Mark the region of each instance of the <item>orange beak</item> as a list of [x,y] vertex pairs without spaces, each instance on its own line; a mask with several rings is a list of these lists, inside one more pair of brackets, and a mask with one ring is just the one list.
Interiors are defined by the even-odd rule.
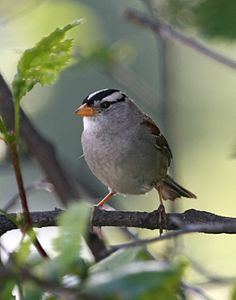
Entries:
[[76,109],[74,113],[79,116],[83,117],[94,116],[98,113],[97,112],[94,108],[87,105],[88,104],[83,104],[77,109]]

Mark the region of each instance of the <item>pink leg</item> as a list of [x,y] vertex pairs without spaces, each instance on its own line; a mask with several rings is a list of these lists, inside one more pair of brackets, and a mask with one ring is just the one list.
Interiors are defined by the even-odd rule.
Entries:
[[109,192],[97,205],[97,207],[102,207],[112,196],[116,194],[115,192]]
[[157,189],[159,196],[160,204],[157,211],[158,211],[159,215],[159,220],[158,220],[160,228],[159,230],[160,234],[160,236],[163,232],[163,227],[167,228],[167,221],[165,209],[163,202],[163,197],[161,189],[159,187],[155,188]]
[[158,192],[159,196],[160,204],[161,205],[164,207],[163,201],[163,197],[161,189],[159,188],[160,187],[156,188]]

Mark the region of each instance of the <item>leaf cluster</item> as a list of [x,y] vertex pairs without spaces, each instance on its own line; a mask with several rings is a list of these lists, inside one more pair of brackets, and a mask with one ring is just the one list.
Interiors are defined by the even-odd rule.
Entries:
[[[120,250],[99,262],[99,263],[83,258],[86,251],[85,240],[88,233],[88,221],[90,217],[91,210],[87,204],[82,203],[80,204],[73,204],[60,218],[58,222],[59,228],[58,235],[54,241],[54,246],[55,256],[49,260],[37,259],[30,257],[31,244],[30,239],[26,238],[22,241],[18,249],[10,256],[8,264],[0,269],[1,282],[0,299],[8,300],[13,299],[12,293],[14,286],[20,286],[25,299],[29,300],[54,299],[61,299],[63,294],[71,295],[72,299],[85,299],[89,297],[93,299],[107,299],[111,300],[126,299],[158,299],[162,300],[169,299],[177,300],[185,264],[180,262],[172,265],[160,263],[150,258],[142,248],[138,247],[125,250]],[[1,276],[4,274],[8,274],[8,276]]]

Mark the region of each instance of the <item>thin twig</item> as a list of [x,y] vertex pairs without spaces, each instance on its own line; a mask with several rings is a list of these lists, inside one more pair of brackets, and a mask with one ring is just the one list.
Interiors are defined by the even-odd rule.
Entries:
[[217,279],[211,279],[204,281],[199,282],[199,281],[194,284],[196,285],[204,287],[202,286],[208,286],[212,285],[215,286],[216,284],[219,285],[230,285],[235,283],[236,281],[236,277],[234,276],[235,277],[231,276],[233,277],[221,277]]
[[24,187],[23,179],[21,171],[19,158],[17,149],[17,145],[13,142],[9,145],[9,149],[13,166],[14,170],[20,198],[22,206],[25,223],[26,227],[25,230],[28,230],[30,226],[31,228],[32,223],[30,218],[30,214],[28,204]]
[[[52,184],[43,180],[39,180],[41,181],[35,181],[32,185],[26,186],[25,187],[25,191],[27,195],[34,192],[39,191],[45,191],[49,193],[50,193],[54,192],[54,188]],[[19,193],[17,193],[9,200],[3,208],[3,210],[7,212],[8,211],[14,206],[15,206],[20,196]]]
[[[32,231],[32,223],[28,204],[25,190],[24,188],[24,184],[22,175],[21,171],[20,162],[17,149],[17,145],[14,140],[13,142],[8,145],[9,147],[10,152],[13,166],[20,197],[22,209],[23,209],[23,213],[25,225],[21,229],[23,233],[28,233]],[[48,255],[42,246],[37,237],[35,233],[34,235],[33,239],[33,243],[40,255],[44,258],[49,258]]]
[[211,298],[203,291],[199,288],[195,286],[189,284],[185,282],[182,282],[181,287],[182,285],[182,288],[191,292],[197,295],[199,300],[201,299],[206,300],[212,300],[212,298]]
[[223,230],[227,231],[228,228],[232,228],[231,224],[227,224],[228,225],[227,227],[225,223],[222,227],[222,224],[215,224],[214,227],[207,224],[194,224],[190,225],[187,225],[185,228],[163,234],[163,235],[148,239],[140,239],[136,241],[125,243],[119,244],[111,247],[111,252],[113,252],[119,249],[122,249],[130,247],[142,246],[148,244],[155,242],[166,240],[182,235],[189,233],[199,232],[210,233],[215,232],[213,233],[218,233]]
[[132,9],[127,9],[125,13],[125,17],[130,21],[138,25],[143,26],[147,26],[153,31],[164,38],[168,38],[176,41],[199,52],[204,55],[226,66],[236,70],[236,61],[208,47],[197,39],[187,36],[181,32],[175,29],[169,24],[157,18],[155,21],[150,19],[147,15],[139,11]]

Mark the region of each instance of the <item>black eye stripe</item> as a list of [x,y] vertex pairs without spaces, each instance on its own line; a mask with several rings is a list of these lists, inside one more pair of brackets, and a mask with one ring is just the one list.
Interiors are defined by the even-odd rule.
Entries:
[[122,95],[122,98],[118,99],[115,101],[107,101],[105,100],[100,103],[100,107],[103,108],[107,108],[116,103],[120,102],[124,102],[126,97],[125,95]]
[[118,98],[116,102],[124,102],[126,98],[126,95],[122,93],[122,96],[119,100]]

